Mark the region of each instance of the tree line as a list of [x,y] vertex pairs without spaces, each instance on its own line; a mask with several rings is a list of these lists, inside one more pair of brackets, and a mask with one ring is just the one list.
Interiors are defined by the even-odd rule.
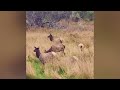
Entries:
[[68,20],[72,20],[73,22],[77,22],[81,20],[81,19],[84,20],[89,21],[93,21],[94,19],[94,11],[27,11],[26,14],[26,26],[29,27],[49,27],[51,28],[59,26],[60,25],[56,25],[56,22],[58,22],[63,19]]

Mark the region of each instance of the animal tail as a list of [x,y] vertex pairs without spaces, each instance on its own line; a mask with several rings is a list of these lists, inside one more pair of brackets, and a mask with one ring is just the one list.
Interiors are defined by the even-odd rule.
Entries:
[[60,42],[61,43],[63,43],[61,39]]
[[65,50],[65,45],[63,45],[64,47]]

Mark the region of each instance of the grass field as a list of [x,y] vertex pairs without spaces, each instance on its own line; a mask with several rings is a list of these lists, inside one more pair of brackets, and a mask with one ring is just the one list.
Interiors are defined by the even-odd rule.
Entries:
[[[53,29],[41,28],[34,30],[27,30],[26,33],[26,68],[27,78],[32,79],[93,79],[94,77],[94,30],[90,30],[93,29],[94,25],[95,24],[92,24],[88,22],[88,23],[80,23],[78,24],[82,26],[82,28],[77,28],[78,26],[74,24],[73,27],[70,24],[69,30],[59,30]],[[66,55],[64,56],[63,54],[59,53],[57,55],[54,59],[47,63],[46,63],[44,67],[39,60],[40,59],[37,59],[34,52],[33,51],[35,46],[40,48],[41,53],[44,53],[44,50],[49,49],[51,45],[52,44],[47,37],[49,34],[50,33],[54,35],[54,36],[61,37],[63,40],[63,44],[66,46],[65,51]],[[85,46],[84,50],[81,52],[78,46],[79,43],[83,43]],[[78,60],[72,61],[72,56],[74,56],[78,57]],[[84,29],[85,30],[80,30],[80,29]],[[76,29],[72,28],[75,27]]]

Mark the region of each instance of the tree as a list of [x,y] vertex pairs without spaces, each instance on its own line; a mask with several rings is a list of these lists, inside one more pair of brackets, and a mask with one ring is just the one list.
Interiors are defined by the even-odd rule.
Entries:
[[73,21],[78,22],[80,18],[80,15],[78,11],[72,11],[72,13],[70,17]]
[[74,21],[75,22],[77,22],[81,19],[90,21],[94,20],[94,11],[27,11],[26,14],[26,26],[29,27],[47,27],[45,26],[50,27],[55,27],[56,22],[58,22],[63,19],[68,20],[70,19]]

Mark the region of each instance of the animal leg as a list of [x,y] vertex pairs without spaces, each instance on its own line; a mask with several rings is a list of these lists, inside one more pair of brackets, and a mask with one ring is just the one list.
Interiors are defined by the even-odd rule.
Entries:
[[46,51],[45,49],[45,53],[51,52],[52,50],[52,46],[50,49]]

